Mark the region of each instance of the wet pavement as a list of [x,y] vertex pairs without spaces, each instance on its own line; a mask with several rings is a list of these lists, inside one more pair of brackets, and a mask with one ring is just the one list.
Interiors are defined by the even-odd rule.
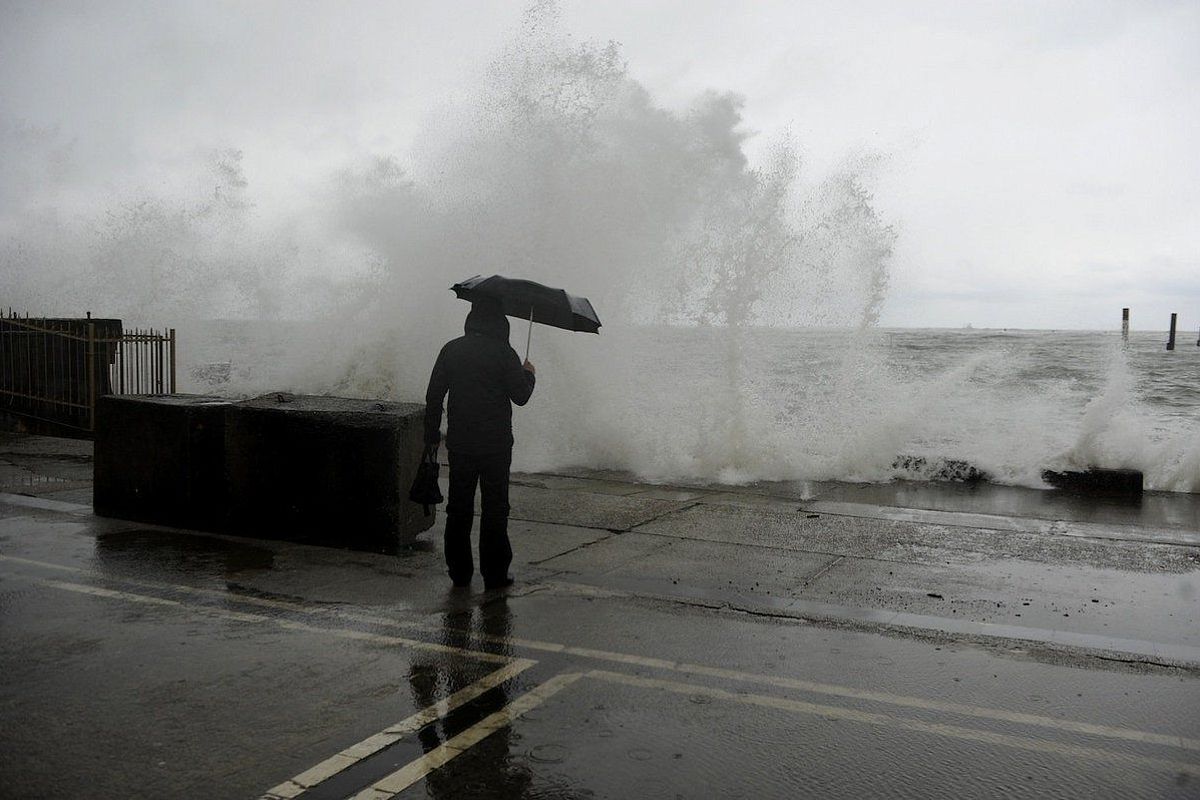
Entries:
[[174,530],[93,516],[90,509],[88,444],[6,435],[0,443],[0,796],[405,798],[850,797],[1200,797],[1200,534],[1191,497],[1156,497],[1122,514],[1103,515],[1083,501],[1030,496],[1017,513],[1019,491],[965,492],[809,485],[652,487],[615,474],[515,475],[511,529],[518,583],[506,593],[452,590],[441,569],[440,524],[398,557]]

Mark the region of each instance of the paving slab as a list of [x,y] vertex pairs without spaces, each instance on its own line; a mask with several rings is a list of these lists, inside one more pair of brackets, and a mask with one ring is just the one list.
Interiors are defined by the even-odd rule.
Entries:
[[610,534],[584,549],[577,549],[543,562],[538,565],[554,573],[584,574],[610,574],[625,565],[640,563],[657,552],[671,547],[673,542],[669,539],[632,532]]
[[[1007,531],[796,511],[780,511],[734,506],[709,506],[701,504],[662,517],[638,527],[638,532],[750,544],[858,557],[929,562],[951,558],[969,561],[988,556],[1064,562],[1102,568],[1123,568],[1132,570],[1186,572],[1195,568],[1200,555],[1196,548],[1178,545],[1054,535],[1051,527],[1045,535],[1023,531]],[[940,556],[937,551],[958,555]]]
[[1080,569],[1072,565],[1035,563],[1017,560],[979,562],[970,566],[879,562],[866,559],[842,559],[797,593],[797,597],[855,607],[887,609],[916,614],[1117,637],[1168,641],[1200,647],[1200,613],[1195,598],[1200,589],[1200,571],[1187,574],[1151,574],[1109,569]]
[[1184,530],[1174,527],[1154,527],[1005,516],[1000,515],[881,506],[830,501],[817,501],[803,504],[802,511],[874,519],[887,519],[945,526],[1034,533],[1053,533],[1061,536],[1192,545],[1200,546],[1200,532]]
[[663,486],[652,487],[648,488],[644,486],[637,493],[637,497],[679,501],[695,501],[703,498],[710,493],[701,490]]
[[512,473],[511,484],[516,485],[555,490],[573,490],[599,494],[628,495],[644,492],[644,486],[637,483],[596,479],[584,479],[566,476],[546,474]]
[[[694,599],[720,602],[724,599],[752,596],[781,598],[795,595],[810,576],[829,566],[836,557],[824,555],[746,547],[718,542],[678,539],[661,541],[657,547],[651,539],[636,543],[629,540],[638,533],[625,533],[612,543],[607,542],[591,547],[585,552],[552,559],[541,564],[543,568],[568,572],[585,581],[592,579],[599,585],[628,589],[638,587],[653,591],[687,592]],[[609,559],[604,550],[623,553],[618,559]]]
[[797,501],[789,498],[772,496],[739,491],[728,491],[724,492],[712,492],[705,495],[699,502],[710,505],[722,505],[779,511],[785,512],[797,510],[799,506]]
[[511,519],[614,530],[626,530],[682,507],[687,503],[675,501],[577,491],[567,492],[530,486],[512,485],[510,491]]

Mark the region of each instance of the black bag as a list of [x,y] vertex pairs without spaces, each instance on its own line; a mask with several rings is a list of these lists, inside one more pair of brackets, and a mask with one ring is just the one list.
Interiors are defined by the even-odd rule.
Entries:
[[441,488],[438,483],[437,445],[428,445],[421,455],[421,463],[417,465],[417,477],[413,479],[412,488],[408,490],[408,499],[425,507],[425,516],[429,516],[432,512],[430,507],[435,506],[443,500]]

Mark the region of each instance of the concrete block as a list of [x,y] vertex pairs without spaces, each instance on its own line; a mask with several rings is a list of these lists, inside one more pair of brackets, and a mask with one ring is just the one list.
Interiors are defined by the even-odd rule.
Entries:
[[407,496],[423,447],[423,405],[417,404],[273,393],[236,404],[230,409],[225,432],[226,473],[229,496],[228,530],[245,535],[391,553],[434,524],[434,515],[426,516],[421,506],[411,503]]
[[1046,470],[1042,472],[1042,479],[1047,483],[1059,489],[1076,494],[1109,496],[1121,496],[1140,497],[1143,492],[1143,473],[1137,470],[1125,469],[1108,469],[1093,468],[1083,471],[1058,471]]
[[224,470],[225,417],[231,402],[220,398],[194,395],[142,396],[125,395],[99,397],[96,414],[93,502],[96,514],[200,530],[220,530],[226,505]]

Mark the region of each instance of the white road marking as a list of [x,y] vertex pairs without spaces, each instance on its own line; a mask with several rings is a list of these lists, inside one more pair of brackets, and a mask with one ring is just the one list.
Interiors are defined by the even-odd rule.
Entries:
[[182,603],[174,600],[106,589],[86,585],[41,579],[35,579],[38,583],[72,592],[138,603],[173,606],[215,617],[238,621],[273,624],[286,629],[328,635],[386,645],[456,655],[493,663],[508,664],[513,660],[509,657],[415,640],[349,629],[326,628],[278,618]]
[[73,566],[40,561],[13,556],[0,554],[0,561],[5,561],[42,567],[65,571],[78,572],[85,572],[83,568]]
[[723,678],[815,693],[877,702],[904,707],[955,714],[1071,732],[1200,751],[1200,740],[1183,737],[1158,734],[1142,731],[1004,710],[900,695],[776,676],[756,675],[700,665],[682,663],[677,665],[676,671],[692,675]]
[[81,583],[66,583],[59,581],[48,581],[43,579],[34,582],[58,589],[62,589],[83,595],[93,595],[97,597],[110,597],[114,600],[125,600],[136,603],[144,603],[150,606],[183,606],[178,600],[168,600],[164,597],[152,597],[148,595],[132,595],[122,591],[115,591],[111,589],[102,589],[98,587],[86,587]]
[[536,661],[525,659],[517,659],[442,700],[321,762],[287,781],[267,791],[260,800],[288,800],[383,749],[476,698],[498,685],[535,665]]
[[[1178,748],[1200,752],[1200,739],[1159,734],[1145,731],[902,695],[778,676],[765,675],[688,663],[571,646],[537,640],[472,633],[482,641],[544,652],[566,654],[603,661],[654,668],[694,675],[758,684],[813,693],[1039,727],[1069,732]],[[322,609],[314,611],[294,603],[250,596],[236,596],[238,602],[288,610],[312,616],[323,614],[346,620],[433,632],[442,630],[441,626],[414,620],[406,620]],[[316,627],[246,614],[250,621],[271,620],[284,627],[356,638],[374,637],[388,644],[406,644],[411,640]],[[230,592],[179,585],[130,580],[122,578],[122,582],[229,599]],[[506,664],[510,659],[489,654],[414,641],[421,647],[465,654]],[[1,555],[0,560],[74,572],[85,572],[82,568]],[[109,595],[145,599],[138,602],[154,602],[161,599],[116,592]],[[172,604],[214,612],[218,611],[162,599],[162,604]],[[111,590],[96,590],[98,595]]]
[[355,795],[352,800],[386,800],[403,791],[436,769],[444,765],[493,733],[509,724],[582,677],[582,673],[562,673],[515,699],[509,704],[466,730]]
[[1135,766],[1157,768],[1200,776],[1200,764],[1177,762],[1134,754],[962,727],[811,703],[764,695],[742,694],[695,684],[688,684],[600,670],[585,672],[585,677],[632,686],[662,690],[691,696],[698,695],[739,703],[819,716],[828,719],[841,719],[873,725],[891,727],[995,745],[1104,762],[1122,761]]

